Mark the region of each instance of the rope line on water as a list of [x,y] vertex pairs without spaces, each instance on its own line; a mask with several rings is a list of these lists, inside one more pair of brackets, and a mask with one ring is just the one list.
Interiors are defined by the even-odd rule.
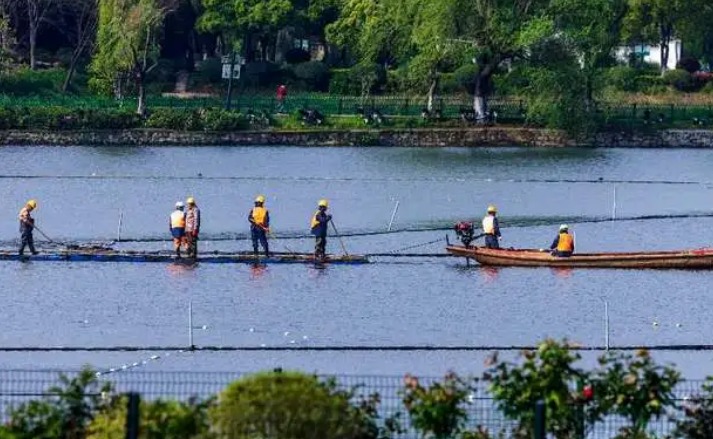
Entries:
[[[455,351],[475,352],[484,351],[513,351],[536,350],[539,346],[527,345],[454,345],[448,346],[426,345],[349,345],[315,346],[215,346],[206,345],[189,348],[180,346],[92,346],[88,347],[74,346],[36,346],[0,347],[0,352],[18,352],[27,353],[50,352],[141,352],[146,351],[183,353],[188,352],[285,352],[293,351],[316,352],[394,352]],[[571,346],[570,349],[576,351],[635,351],[643,349],[653,351],[713,351],[713,344],[673,344],[647,345],[638,345],[600,346],[602,345],[578,346]],[[117,369],[127,370],[130,366],[146,364],[142,362],[136,362]],[[145,362],[161,359],[160,355],[154,355]],[[162,357],[170,356],[167,354]]]
[[525,183],[572,184],[576,183],[589,184],[673,185],[695,185],[713,188],[713,182],[709,181],[679,180],[645,180],[623,179],[569,179],[565,178],[560,179],[517,178],[503,179],[458,177],[430,178],[400,178],[396,177],[380,178],[348,177],[319,177],[315,176],[305,177],[238,176],[205,176],[201,175],[185,176],[153,176],[131,175],[76,175],[7,174],[0,175],[0,179],[37,179],[80,180],[163,180],[169,181],[182,180],[231,181],[276,181],[299,182],[372,182],[376,183],[391,182],[450,182],[513,183]]
[[153,355],[140,361],[131,363],[126,363],[119,367],[106,369],[103,371],[99,371],[94,374],[98,377],[105,375],[121,372],[126,372],[149,364],[160,360],[164,358],[169,358],[173,354],[177,354],[173,356],[186,352],[186,349],[180,349],[174,352],[172,351],[162,355]]

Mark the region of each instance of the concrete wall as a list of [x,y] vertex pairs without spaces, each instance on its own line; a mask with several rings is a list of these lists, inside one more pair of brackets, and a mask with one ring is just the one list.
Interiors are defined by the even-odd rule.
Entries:
[[513,146],[555,147],[570,146],[673,148],[713,148],[713,130],[664,130],[645,133],[603,133],[589,139],[573,140],[562,131],[528,128],[484,127],[480,128],[447,129],[323,131],[305,132],[234,132],[230,133],[186,132],[159,130],[89,131],[0,131],[0,145],[105,145],[163,146],[176,145],[187,146],[220,145],[232,146],[247,145],[341,146],[448,147]]

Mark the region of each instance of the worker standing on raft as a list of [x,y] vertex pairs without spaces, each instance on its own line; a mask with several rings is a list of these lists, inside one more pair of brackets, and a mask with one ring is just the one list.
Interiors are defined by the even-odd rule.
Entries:
[[573,235],[569,234],[568,226],[564,224],[560,226],[558,235],[553,242],[549,248],[553,251],[550,253],[554,256],[563,257],[568,257],[572,255],[574,251],[575,247]]
[[174,249],[177,258],[181,258],[181,247],[185,242],[186,216],[184,209],[184,203],[180,201],[175,204],[175,209],[170,216],[170,220],[169,224],[171,233],[173,238]]
[[29,247],[30,252],[34,255],[38,254],[34,246],[33,233],[35,225],[35,220],[31,217],[31,212],[37,208],[37,201],[31,198],[20,211],[18,216],[20,224],[19,229],[21,236],[21,244],[19,250],[19,255],[23,257],[24,250],[26,246]]
[[269,257],[269,248],[267,238],[267,234],[269,231],[269,224],[270,220],[269,215],[269,211],[264,207],[265,199],[264,195],[260,195],[255,198],[254,206],[249,213],[248,220],[251,225],[251,237],[255,256],[257,257],[258,253],[258,241],[263,248],[266,257]]
[[201,221],[201,213],[193,197],[188,197],[186,201],[187,206],[185,230],[185,240],[187,248],[188,257],[195,259],[197,258],[197,242],[199,238],[199,234]]
[[318,208],[311,221],[311,233],[316,237],[315,248],[315,259],[324,259],[326,256],[326,241],[328,226],[329,222],[332,220],[332,216],[326,213],[328,206],[328,201],[325,199],[321,199],[318,204]]
[[482,221],[483,233],[485,237],[485,248],[496,249],[500,248],[499,244],[499,240],[501,237],[498,220],[496,216],[497,214],[497,209],[493,204],[487,207],[487,214]]

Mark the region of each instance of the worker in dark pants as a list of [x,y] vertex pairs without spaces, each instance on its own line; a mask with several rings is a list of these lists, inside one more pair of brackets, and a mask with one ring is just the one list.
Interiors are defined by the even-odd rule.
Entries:
[[328,206],[328,201],[325,199],[321,199],[318,204],[318,210],[314,215],[311,222],[311,233],[316,237],[315,248],[315,259],[319,259],[324,260],[326,256],[326,249],[328,225],[332,218],[332,216],[326,213]]
[[265,198],[262,194],[256,197],[254,205],[249,214],[248,219],[251,225],[251,235],[254,253],[257,258],[258,254],[258,243],[261,245],[265,253],[265,257],[269,257],[269,247],[267,239],[267,234],[269,231],[269,211],[264,206]]
[[185,242],[187,247],[188,257],[193,259],[197,259],[197,245],[199,237],[201,218],[201,213],[193,197],[189,197],[186,201],[187,208],[186,215],[185,238]]
[[37,208],[37,201],[31,198],[20,211],[19,216],[20,225],[19,229],[21,236],[21,244],[19,250],[19,255],[23,256],[25,247],[29,247],[30,252],[34,255],[38,254],[34,246],[33,233],[35,225],[35,220],[31,217],[31,212]]
[[501,236],[497,216],[497,209],[494,205],[490,205],[487,210],[487,214],[483,219],[482,224],[483,230],[483,234],[485,238],[485,247],[491,249],[496,249],[500,248],[499,243]]

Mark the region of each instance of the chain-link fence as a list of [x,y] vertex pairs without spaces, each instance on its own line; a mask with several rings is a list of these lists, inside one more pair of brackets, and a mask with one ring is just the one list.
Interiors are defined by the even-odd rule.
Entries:
[[[119,393],[138,392],[143,400],[166,399],[187,400],[191,398],[205,399],[218,394],[231,382],[245,375],[237,372],[150,372],[138,370],[118,371],[98,375],[100,383],[110,382]],[[78,371],[40,370],[0,370],[0,416],[4,421],[9,418],[12,408],[29,401],[54,396],[48,389],[58,385],[60,373],[70,377],[77,376]],[[403,376],[341,375],[321,378],[334,378],[341,387],[355,389],[357,396],[379,395],[380,403],[379,410],[381,416],[385,417],[400,413],[406,432],[402,437],[418,437],[408,422],[408,417],[402,402]],[[473,430],[483,426],[495,437],[500,431],[507,437],[516,424],[505,417],[489,394],[485,383],[478,382],[467,399],[468,427]],[[681,405],[689,398],[697,395],[701,389],[702,381],[686,381],[678,385],[675,392],[679,405],[659,419],[652,421],[648,430],[656,437],[665,437],[673,432],[676,422],[682,415]],[[587,432],[586,437],[590,439],[610,439],[616,436],[622,427],[629,425],[625,419],[611,415]],[[440,378],[420,377],[421,384],[427,386]]]

